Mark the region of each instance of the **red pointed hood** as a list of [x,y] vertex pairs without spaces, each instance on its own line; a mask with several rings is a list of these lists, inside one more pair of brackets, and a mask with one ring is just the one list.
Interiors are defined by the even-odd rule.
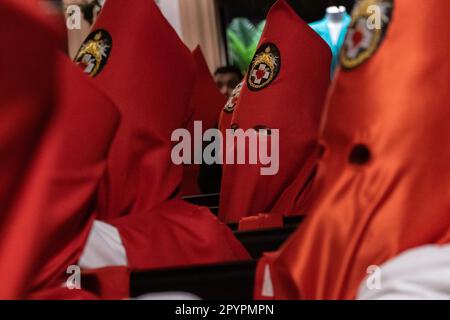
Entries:
[[[330,81],[329,76],[331,53],[325,42],[305,23],[285,0],[280,0],[271,9],[267,18],[267,23],[256,54],[252,62],[239,98],[232,120],[232,127],[246,130],[254,128],[278,129],[280,142],[279,147],[279,172],[275,175],[262,177],[259,165],[224,165],[220,213],[222,220],[234,223],[244,217],[264,212],[271,212],[280,196],[295,180],[295,176],[303,176],[300,185],[308,183],[308,179],[313,172],[318,159],[317,146],[320,120],[327,89]],[[287,213],[293,204],[286,203],[281,213]]]
[[191,54],[162,15],[154,1],[144,0],[134,0],[131,6],[129,0],[116,0],[106,2],[94,26],[93,31],[79,51],[76,61],[85,71],[94,77],[94,82],[107,93],[118,106],[122,115],[122,123],[111,150],[107,178],[103,181],[99,196],[99,214],[104,220],[132,213],[144,213],[163,201],[178,194],[182,176],[182,167],[173,165],[171,158],[171,135],[174,130],[185,126],[188,118],[192,114],[189,101],[195,78],[195,64]]

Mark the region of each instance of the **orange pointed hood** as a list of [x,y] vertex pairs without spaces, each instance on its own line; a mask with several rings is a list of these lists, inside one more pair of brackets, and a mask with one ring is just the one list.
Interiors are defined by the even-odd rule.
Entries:
[[[316,194],[314,208],[308,218],[286,245],[276,254],[267,255],[260,265],[259,271],[265,271],[268,263],[273,282],[275,298],[334,299],[354,299],[358,288],[371,265],[379,265],[406,250],[420,245],[449,242],[450,216],[450,148],[448,144],[450,111],[450,43],[441,36],[450,32],[448,17],[450,2],[443,0],[433,0],[411,4],[409,0],[363,0],[358,3],[353,13],[353,20],[341,56],[342,69],[337,76],[328,104],[328,112],[322,133],[323,154],[314,188]],[[368,5],[379,5],[382,16],[382,29],[368,29]],[[257,288],[256,296],[262,297]]]

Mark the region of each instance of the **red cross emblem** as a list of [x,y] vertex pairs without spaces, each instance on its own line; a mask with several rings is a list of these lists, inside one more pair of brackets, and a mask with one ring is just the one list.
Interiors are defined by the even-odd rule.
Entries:
[[[361,0],[355,6],[353,19],[349,27],[342,51],[341,49],[340,61],[343,68],[348,70],[357,67],[372,57],[380,46],[386,34],[394,8],[394,4],[393,0]],[[371,24],[369,19],[371,16],[368,12],[368,8],[373,5],[377,6],[382,14],[381,19],[382,27],[377,27]]]
[[280,71],[281,59],[281,55],[280,51],[276,45],[272,43],[267,43],[260,46],[255,55],[252,61],[250,70],[248,74],[247,81],[248,89],[252,91],[258,91],[263,89],[270,85],[276,78]]
[[258,66],[260,67],[252,71],[252,76],[254,79],[254,83],[259,84],[261,84],[262,81],[265,80],[269,79],[271,72],[270,74],[270,70],[265,64],[261,64]]

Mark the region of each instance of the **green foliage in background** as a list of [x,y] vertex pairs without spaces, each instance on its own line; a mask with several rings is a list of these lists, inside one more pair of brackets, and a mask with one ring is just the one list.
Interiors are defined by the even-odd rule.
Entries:
[[227,32],[229,53],[232,63],[241,69],[244,74],[247,70],[255,53],[262,33],[265,25],[265,21],[263,21],[256,26],[247,18],[235,18],[228,27]]

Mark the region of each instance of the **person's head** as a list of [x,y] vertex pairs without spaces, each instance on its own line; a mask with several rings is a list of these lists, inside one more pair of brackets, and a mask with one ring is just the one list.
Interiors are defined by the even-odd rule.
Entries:
[[229,98],[231,96],[234,89],[241,81],[243,77],[242,73],[239,68],[232,66],[224,66],[226,67],[221,67],[216,70],[214,74],[215,81],[222,94]]

